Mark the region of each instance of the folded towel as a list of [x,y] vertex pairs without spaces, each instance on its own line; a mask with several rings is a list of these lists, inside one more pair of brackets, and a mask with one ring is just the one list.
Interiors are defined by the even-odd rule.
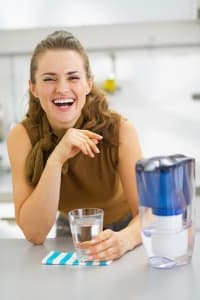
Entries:
[[77,266],[81,265],[90,266],[105,266],[109,265],[112,261],[91,261],[81,262],[76,258],[76,254],[73,252],[66,252],[52,251],[42,260],[42,264],[49,265],[70,265]]

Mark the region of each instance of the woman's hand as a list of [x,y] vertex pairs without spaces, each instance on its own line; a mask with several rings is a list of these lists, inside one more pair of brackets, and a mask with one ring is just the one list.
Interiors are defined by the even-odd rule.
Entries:
[[[117,232],[107,229],[101,232],[94,238],[83,247],[85,250],[87,247],[87,252],[89,260],[98,260],[96,261],[105,260],[114,260],[119,258],[123,255],[128,251],[133,249],[142,243],[141,237],[141,228],[140,219],[138,215],[131,220],[128,226],[121,230]],[[79,246],[81,249],[81,242]]]
[[60,162],[63,164],[66,160],[73,157],[79,153],[81,150],[83,154],[87,155],[92,158],[98,153],[100,152],[97,146],[99,142],[103,137],[100,135],[88,130],[82,130],[73,128],[69,128],[63,137],[54,150],[52,155]]
[[127,246],[126,242],[124,238],[123,230],[118,232],[115,232],[109,229],[107,229],[103,231],[90,242],[90,246],[87,251],[88,257],[89,259],[94,260],[100,261],[101,260],[112,260],[120,258],[126,251],[130,250]]

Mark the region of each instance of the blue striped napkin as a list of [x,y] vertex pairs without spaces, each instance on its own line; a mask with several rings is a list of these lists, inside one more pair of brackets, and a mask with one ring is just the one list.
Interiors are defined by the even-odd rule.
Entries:
[[78,265],[84,266],[82,265],[89,266],[106,266],[110,264],[111,264],[112,261],[91,261],[81,262],[76,258],[76,254],[73,252],[66,252],[52,251],[42,260],[42,264],[49,265],[67,265],[80,266]]

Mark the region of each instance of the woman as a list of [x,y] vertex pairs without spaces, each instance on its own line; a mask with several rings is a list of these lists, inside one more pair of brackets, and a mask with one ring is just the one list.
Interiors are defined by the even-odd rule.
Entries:
[[98,207],[104,209],[104,230],[92,241],[88,251],[91,259],[100,260],[109,260],[118,258],[141,243],[135,172],[135,162],[141,158],[141,151],[136,132],[132,124],[118,114],[109,110],[105,96],[94,84],[87,55],[81,44],[72,34],[65,31],[56,31],[38,44],[32,56],[30,67],[29,92],[30,96],[28,112],[24,120],[11,130],[7,140],[7,144],[13,180],[13,191],[15,207],[16,220],[28,240],[35,244],[42,244],[56,220],[57,210],[66,214],[69,210],[82,207]]

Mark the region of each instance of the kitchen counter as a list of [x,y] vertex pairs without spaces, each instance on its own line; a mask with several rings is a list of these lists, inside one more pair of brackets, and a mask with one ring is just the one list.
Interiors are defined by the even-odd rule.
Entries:
[[162,270],[152,269],[147,263],[146,255],[142,246],[128,253],[118,260],[113,262],[111,265],[103,267],[57,266],[59,265],[49,266],[40,264],[42,260],[51,250],[68,251],[73,250],[72,242],[71,238],[65,238],[50,239],[46,240],[45,244],[40,246],[34,246],[25,240],[21,239],[0,239],[0,246],[1,251],[0,260],[0,271],[1,285],[0,296],[1,300],[5,300],[16,299],[14,300],[56,299],[91,300],[89,299],[102,300],[114,299],[119,300],[123,299],[130,300],[160,300],[178,299],[185,300],[199,300],[200,294],[199,277],[200,279],[200,257],[199,253],[200,241],[200,234],[197,234],[192,263],[188,265],[167,270]]

